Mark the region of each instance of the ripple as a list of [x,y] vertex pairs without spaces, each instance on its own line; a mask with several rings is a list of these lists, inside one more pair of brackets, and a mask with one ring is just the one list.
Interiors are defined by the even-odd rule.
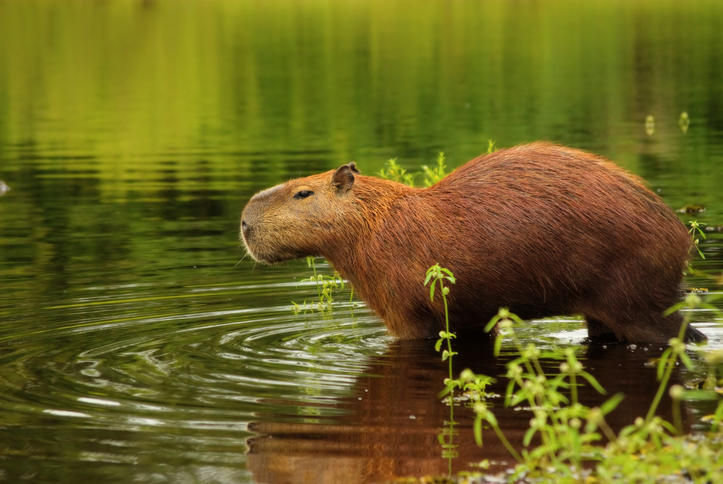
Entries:
[[[38,458],[53,456],[64,461],[131,462],[148,449],[164,449],[173,460],[193,448],[191,460],[211,462],[238,462],[244,452],[239,450],[249,432],[248,423],[269,416],[285,418],[322,418],[340,413],[333,405],[335,399],[346,396],[357,377],[364,372],[368,358],[384,352],[390,340],[382,324],[368,309],[345,302],[334,305],[333,313],[293,314],[288,293],[312,298],[314,286],[289,284],[287,275],[243,283],[196,286],[113,285],[89,287],[42,309],[47,321],[21,330],[0,327],[0,416],[7,430],[16,434],[16,451]],[[55,441],[37,434],[50,425],[58,434],[71,434],[82,454],[64,455],[72,449],[58,450]]]
[[[68,292],[67,297],[41,309],[46,319],[22,329],[0,325],[0,419],[16,441],[13,452],[66,462],[125,463],[140,466],[146,453],[163,454],[162,462],[184,458],[199,464],[243,463],[246,439],[254,422],[335,422],[351,408],[339,403],[349,400],[360,380],[383,367],[392,341],[380,320],[367,308],[351,302],[342,293],[330,313],[311,312],[294,314],[291,301],[315,297],[315,285],[289,283],[289,273],[271,273],[247,281],[187,286],[170,283],[166,285],[140,284],[94,285]],[[557,318],[532,322],[519,330],[520,337],[543,347],[576,344],[585,336],[580,319]],[[45,435],[50,427],[56,435],[72,435],[76,450],[57,447],[58,437]],[[694,318],[705,320],[709,313],[697,311]]]

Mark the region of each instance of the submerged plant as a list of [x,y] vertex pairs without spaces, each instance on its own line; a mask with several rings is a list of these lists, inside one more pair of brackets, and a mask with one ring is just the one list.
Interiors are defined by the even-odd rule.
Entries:
[[323,313],[332,311],[334,299],[334,291],[345,289],[345,282],[338,272],[335,271],[331,276],[319,272],[317,268],[315,258],[310,256],[306,258],[307,267],[311,269],[313,273],[310,277],[302,279],[302,281],[311,282],[315,282],[317,293],[317,299],[311,303],[305,300],[300,304],[296,303],[292,301],[293,310],[295,314],[316,310]]

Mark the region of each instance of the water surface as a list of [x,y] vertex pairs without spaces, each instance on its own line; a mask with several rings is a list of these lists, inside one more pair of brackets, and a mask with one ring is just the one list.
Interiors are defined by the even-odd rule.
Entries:
[[[255,191],[293,177],[329,169],[354,159],[363,173],[375,173],[390,156],[414,172],[444,151],[452,168],[486,150],[489,138],[502,147],[541,138],[599,152],[646,179],[673,209],[699,204],[704,212],[679,215],[684,223],[695,217],[710,230],[701,247],[707,260],[695,260],[687,285],[720,295],[723,266],[723,91],[721,61],[723,12],[716,1],[509,2],[381,1],[104,1],[7,0],[0,2],[0,181],[0,242],[0,479],[10,482],[76,482],[86,479],[120,482],[357,482],[448,471],[437,440],[449,411],[437,398],[446,370],[429,342],[394,342],[381,322],[346,290],[339,292],[331,314],[294,313],[292,302],[311,301],[317,293],[304,260],[273,267],[256,266],[238,245],[238,218],[243,204]],[[535,322],[524,329],[524,339],[543,345],[573,345],[604,387],[628,396],[613,420],[620,427],[646,411],[655,389],[654,372],[648,363],[660,348],[587,348],[581,321],[566,317]],[[452,467],[459,471],[481,458],[510,461],[491,436],[482,450],[473,444],[470,411],[457,410],[459,454]],[[484,340],[460,341],[460,366],[499,376],[509,355],[494,360]],[[723,346],[721,322],[711,311],[697,310],[689,313],[715,349]],[[499,407],[499,417],[511,439],[518,442],[530,416]],[[706,407],[688,405],[686,423],[693,428]],[[691,121],[685,133],[678,124],[684,110]],[[646,116],[655,118],[652,133],[645,132]],[[681,372],[675,378],[690,382],[697,375]],[[593,404],[603,398],[590,392],[583,397]]]

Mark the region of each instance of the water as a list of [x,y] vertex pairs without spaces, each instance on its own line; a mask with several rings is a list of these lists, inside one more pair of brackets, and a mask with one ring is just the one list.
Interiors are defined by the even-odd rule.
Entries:
[[[437,397],[446,371],[429,342],[394,342],[370,310],[349,299],[348,288],[337,296],[332,315],[294,314],[291,302],[311,301],[317,293],[304,261],[263,268],[246,259],[237,239],[240,209],[253,192],[292,177],[328,169],[353,159],[364,173],[375,173],[390,156],[412,171],[444,151],[453,167],[486,150],[488,138],[504,146],[541,138],[599,152],[645,178],[673,209],[700,204],[706,210],[692,216],[711,229],[687,284],[719,295],[723,265],[723,179],[723,90],[720,55],[723,14],[717,2],[463,2],[105,1],[8,0],[0,3],[0,308],[0,480],[42,482],[97,480],[116,482],[354,482],[447,472],[437,439],[448,413]],[[654,371],[647,363],[660,348],[586,348],[581,322],[572,317],[533,322],[524,332],[525,339],[543,345],[575,345],[586,364],[608,390],[629,396],[614,418],[618,426],[645,412],[655,388]],[[459,454],[452,467],[460,471],[479,458],[510,461],[491,436],[483,450],[473,445],[470,412],[457,410]],[[483,341],[460,341],[460,366],[499,376],[509,355],[495,361]],[[711,311],[695,310],[690,315],[715,348],[723,347],[722,323]],[[498,416],[513,441],[519,441],[529,415],[499,408]],[[705,404],[687,406],[686,424],[695,427]],[[689,113],[690,126],[684,134],[677,122],[682,111]],[[646,135],[645,118],[654,116],[654,132]],[[697,375],[680,371],[676,379],[694,381]],[[594,404],[602,398],[590,392],[583,397]]]

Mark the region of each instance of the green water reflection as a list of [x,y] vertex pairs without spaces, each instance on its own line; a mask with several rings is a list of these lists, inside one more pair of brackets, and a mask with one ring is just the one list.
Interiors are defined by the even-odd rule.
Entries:
[[[287,179],[355,160],[364,173],[375,173],[390,156],[412,171],[444,151],[453,167],[486,150],[489,138],[502,147],[539,138],[600,152],[645,178],[673,209],[696,203],[707,210],[691,216],[712,228],[723,226],[723,13],[718,1],[401,1],[0,0],[0,179],[12,189],[0,191],[0,480],[43,482],[100,478],[108,481],[191,482],[383,480],[394,475],[442,472],[447,468],[434,443],[445,414],[434,394],[442,379],[437,356],[423,345],[395,345],[370,311],[341,301],[331,317],[292,314],[290,302],[313,297],[316,288],[296,282],[309,274],[303,262],[265,269],[245,258],[237,240],[239,211],[252,192]],[[617,352],[586,356],[597,365],[600,378],[645,397],[651,375],[642,366],[648,354]],[[688,284],[720,293],[723,252],[721,232],[711,232],[701,248],[708,258],[695,264],[703,273],[689,276]],[[579,343],[579,321],[562,318],[530,327],[529,339],[539,342]],[[700,310],[693,317],[715,345],[723,345],[723,334],[711,315]],[[469,443],[455,469],[500,449],[478,449]],[[471,348],[470,367],[501,368],[500,363]],[[525,419],[507,415],[509,429],[526,425]],[[683,110],[691,123],[684,134],[677,123]],[[655,131],[647,135],[644,120],[653,115]],[[461,414],[461,431],[472,422]]]

